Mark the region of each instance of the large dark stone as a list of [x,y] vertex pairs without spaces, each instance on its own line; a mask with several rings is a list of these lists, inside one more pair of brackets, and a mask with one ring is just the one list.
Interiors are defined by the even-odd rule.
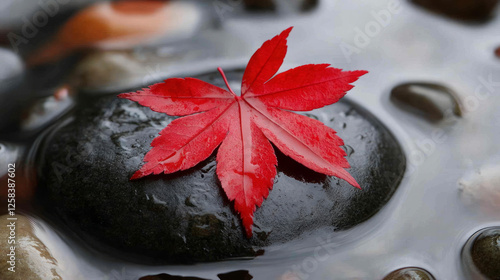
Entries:
[[[325,227],[335,230],[350,228],[370,218],[389,200],[399,184],[405,169],[405,157],[395,138],[373,115],[347,100],[307,114],[335,129],[345,142],[349,161],[352,167],[349,171],[364,190],[356,189],[342,180],[313,172],[278,151],[278,174],[269,197],[255,213],[254,237],[250,239],[246,238],[237,214],[223,192],[215,174],[216,164],[214,155],[189,170],[169,175],[148,176],[142,180],[128,181],[132,174],[141,167],[143,157],[150,148],[151,141],[173,118],[126,100],[107,96],[80,104],[73,120],[56,129],[48,139],[40,159],[45,186],[40,196],[52,214],[60,219],[72,230],[95,247],[104,250],[117,249],[122,257],[147,257],[176,262],[210,261],[234,257],[256,256],[266,245],[291,240],[306,232]],[[225,86],[216,72],[198,77],[220,86]],[[241,81],[242,71],[228,72],[229,80]]]

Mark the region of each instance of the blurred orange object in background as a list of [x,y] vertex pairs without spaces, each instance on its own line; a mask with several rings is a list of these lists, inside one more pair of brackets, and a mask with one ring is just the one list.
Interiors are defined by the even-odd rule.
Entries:
[[145,1],[133,1],[109,2],[97,3],[82,10],[69,19],[49,42],[37,51],[30,55],[28,59],[28,64],[33,65],[49,62],[67,55],[73,51],[84,48],[95,47],[109,49],[120,49],[142,44],[150,43],[163,35],[170,37],[176,37],[183,36],[185,32],[191,30],[193,25],[197,24],[199,17],[194,5],[178,2],[149,0]]

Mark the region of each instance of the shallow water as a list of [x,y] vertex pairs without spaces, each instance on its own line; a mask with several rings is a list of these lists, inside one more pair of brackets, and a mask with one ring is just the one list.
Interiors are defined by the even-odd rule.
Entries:
[[[236,65],[248,58],[262,41],[291,25],[296,26],[289,39],[289,50],[282,70],[301,64],[327,62],[346,70],[365,69],[370,71],[347,95],[349,99],[359,104],[378,117],[393,133],[400,142],[408,158],[406,175],[397,191],[388,204],[374,217],[354,228],[332,235],[328,232],[316,232],[312,237],[306,233],[297,241],[266,248],[265,254],[251,260],[234,260],[185,266],[181,265],[149,266],[125,262],[96,252],[76,240],[53,230],[49,221],[38,223],[38,235],[59,261],[67,279],[137,279],[142,276],[164,273],[213,279],[218,279],[217,274],[237,270],[247,270],[256,279],[380,279],[393,270],[407,266],[419,266],[431,272],[436,279],[467,279],[460,264],[460,251],[469,237],[480,228],[500,225],[499,211],[484,212],[480,201],[465,203],[458,183],[463,177],[480,168],[500,164],[500,116],[497,111],[500,104],[500,61],[492,54],[500,39],[500,17],[484,25],[468,25],[428,13],[406,2],[401,2],[401,12],[393,15],[388,25],[372,38],[367,46],[347,59],[339,48],[342,42],[354,45],[355,28],[364,28],[373,18],[371,13],[387,9],[389,1],[378,0],[368,7],[353,1],[323,1],[316,12],[298,17],[286,17],[278,21],[265,18],[256,21],[252,18],[229,17],[223,24],[222,38],[234,38],[250,47],[223,57],[223,64]],[[389,91],[397,84],[409,81],[429,81],[447,85],[458,93],[464,104],[464,116],[459,119],[449,119],[437,124],[421,119],[394,106],[389,100]],[[155,75],[161,76],[215,69],[222,58],[210,57],[199,66],[166,70]],[[497,81],[488,87],[483,85],[489,80]],[[435,133],[445,133],[437,142]]]

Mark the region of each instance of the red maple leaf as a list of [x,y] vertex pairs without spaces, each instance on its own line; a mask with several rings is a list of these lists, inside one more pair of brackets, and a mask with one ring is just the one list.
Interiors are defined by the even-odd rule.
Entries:
[[250,59],[243,76],[241,96],[236,95],[230,88],[223,71],[219,69],[229,91],[194,78],[172,78],[137,92],[120,94],[119,97],[135,101],[156,111],[175,116],[186,116],[172,121],[151,144],[152,148],[144,157],[145,164],[132,176],[131,180],[151,174],[169,173],[189,169],[210,156],[217,147],[217,174],[226,195],[239,213],[248,237],[252,236],[253,215],[257,207],[261,205],[272,189],[276,172],[277,159],[270,141],[286,155],[317,172],[338,177],[359,188],[358,182],[343,168],[349,168],[345,151],[340,147],[344,144],[335,131],[319,121],[287,111],[307,111],[337,102],[353,87],[351,84],[367,71],[343,71],[325,64],[305,65],[275,75],[282,64],[287,50],[287,39],[292,27],[262,45]]

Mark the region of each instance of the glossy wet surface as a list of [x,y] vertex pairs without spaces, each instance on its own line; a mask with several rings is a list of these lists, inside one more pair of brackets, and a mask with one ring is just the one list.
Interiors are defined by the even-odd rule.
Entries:
[[[481,24],[468,24],[432,14],[402,0],[399,13],[392,13],[388,23],[361,45],[355,43],[358,28],[363,30],[376,20],[373,14],[387,9],[392,1],[372,1],[370,6],[352,1],[322,1],[320,8],[308,15],[290,16],[274,22],[275,16],[258,19],[226,13],[222,31],[211,33],[221,52],[211,52],[218,55],[199,58],[187,69],[184,64],[157,67],[152,61],[150,65],[154,75],[145,72],[145,78],[174,76],[183,76],[193,72],[211,70],[234,59],[241,65],[263,41],[292,25],[296,26],[289,40],[289,51],[282,70],[302,64],[327,62],[346,70],[365,69],[371,71],[349,94],[349,98],[361,105],[383,122],[396,136],[408,158],[407,175],[389,203],[377,214],[367,221],[334,237],[328,232],[321,232],[302,240],[266,248],[265,254],[252,260],[227,261],[186,266],[177,265],[159,266],[142,265],[122,261],[106,254],[100,254],[60,232],[54,231],[50,220],[40,221],[39,237],[64,267],[69,279],[137,279],[142,276],[166,273],[172,275],[217,279],[219,274],[237,270],[247,270],[256,279],[381,279],[393,271],[403,267],[419,267],[428,271],[437,279],[469,279],[461,263],[461,252],[468,239],[479,229],[500,225],[500,218],[495,207],[490,198],[496,193],[495,184],[483,184],[496,181],[495,171],[480,175],[475,188],[465,188],[458,183],[481,170],[492,170],[499,166],[500,135],[498,107],[500,62],[494,51],[499,45],[500,18]],[[390,90],[401,83],[422,81],[446,85],[456,91],[465,108],[462,120],[450,119],[436,125],[394,106],[389,100]],[[344,42],[356,47],[358,51],[346,56],[341,47]],[[128,90],[115,80],[115,90]],[[486,189],[489,196],[478,195],[477,189]],[[232,48],[227,42],[231,42],[238,47]]]
[[[40,151],[38,163],[43,182],[37,196],[55,218],[59,218],[77,234],[98,249],[105,249],[109,246],[119,251],[130,254],[129,259],[139,262],[180,262],[211,261],[239,257],[253,257],[266,246],[293,240],[302,235],[311,236],[318,229],[332,232],[351,228],[372,216],[388,201],[397,188],[404,174],[406,159],[397,141],[376,117],[347,100],[304,114],[324,123],[335,130],[344,141],[348,160],[352,167],[348,170],[361,186],[360,190],[337,178],[320,174],[312,171],[277,151],[278,171],[271,193],[255,214],[254,237],[247,240],[237,215],[222,191],[215,172],[216,168],[215,154],[189,170],[169,175],[148,176],[144,179],[129,181],[130,176],[142,166],[142,159],[150,147],[150,142],[173,118],[161,113],[156,113],[136,103],[112,96],[82,100],[73,116],[74,120],[51,131]],[[217,72],[194,76],[222,87],[222,80]],[[242,79],[241,71],[227,71],[230,81],[236,84]]]

